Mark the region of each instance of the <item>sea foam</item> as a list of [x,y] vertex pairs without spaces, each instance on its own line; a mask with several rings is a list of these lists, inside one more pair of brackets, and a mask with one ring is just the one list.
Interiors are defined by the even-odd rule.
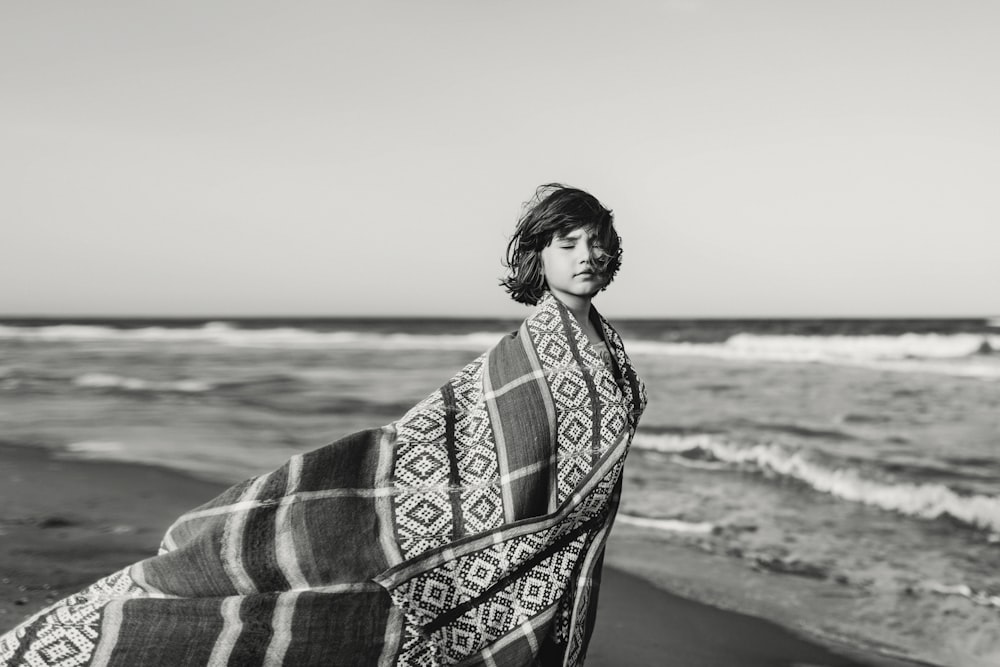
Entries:
[[864,478],[857,470],[849,468],[832,469],[807,459],[803,453],[772,444],[748,444],[735,442],[716,435],[704,434],[675,435],[638,433],[633,442],[634,448],[680,455],[697,453],[733,465],[746,465],[805,483],[813,489],[845,500],[864,504],[922,519],[952,518],[966,525],[987,531],[1000,532],[1000,496],[961,495],[942,484],[894,483]]
[[23,327],[0,325],[0,339],[47,342],[115,342],[162,343],[198,342],[237,347],[292,348],[301,347],[340,347],[366,349],[435,350],[485,350],[492,346],[503,336],[505,332],[476,332],[454,335],[359,332],[355,331],[316,331],[293,327],[281,327],[262,329],[243,329],[224,322],[210,322],[198,327],[148,327],[132,329],[87,325],[56,325],[33,327]]
[[615,521],[643,528],[649,528],[669,532],[697,534],[711,534],[715,529],[714,524],[706,522],[689,522],[672,519],[660,519],[619,513]]
[[74,384],[80,387],[106,389],[115,389],[131,391],[198,393],[206,392],[214,388],[211,383],[194,380],[164,381],[153,381],[102,373],[88,373],[74,378]]
[[916,589],[930,592],[942,595],[949,595],[963,597],[968,599],[974,603],[979,605],[995,607],[1000,609],[1000,595],[994,594],[984,590],[975,590],[967,584],[944,584],[940,582],[929,581],[918,585]]
[[[1000,335],[963,333],[948,334],[856,335],[815,336],[738,333],[719,343],[673,342],[643,339],[626,339],[626,348],[634,355],[672,356],[696,356],[746,362],[820,363],[863,367],[898,372],[920,372],[986,379],[1000,379]],[[264,328],[242,328],[226,322],[217,321],[194,327],[170,327],[156,326],[128,329],[108,326],[67,324],[39,326],[0,325],[0,339],[47,342],[199,343],[236,347],[269,348],[337,348],[383,350],[460,350],[483,351],[493,346],[506,333],[501,331],[481,331],[458,334],[394,333],[348,330],[319,331],[291,326]]]
[[990,351],[1000,351],[1000,336],[972,334],[905,334],[898,336],[824,336],[762,335],[741,333],[732,336],[722,343],[667,342],[640,340],[626,342],[628,350],[635,355],[678,356],[698,356],[734,361],[812,363],[865,367],[898,372],[923,372],[988,379],[1000,379],[1000,363]]
[[72,454],[84,457],[95,457],[100,458],[107,455],[116,454],[126,451],[127,448],[122,443],[114,441],[80,441],[67,444],[65,449]]

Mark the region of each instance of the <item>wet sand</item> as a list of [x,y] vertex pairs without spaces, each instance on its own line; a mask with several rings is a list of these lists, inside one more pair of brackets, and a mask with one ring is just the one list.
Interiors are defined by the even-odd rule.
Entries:
[[[28,615],[126,565],[155,553],[164,530],[178,515],[210,499],[224,488],[223,484],[194,478],[168,469],[132,464],[59,459],[40,448],[0,443],[0,633],[10,629]],[[767,621],[701,604],[660,590],[639,577],[611,568],[605,568],[597,625],[586,664],[606,667],[655,665],[716,666],[815,665],[835,666],[903,664],[872,656],[834,652]]]

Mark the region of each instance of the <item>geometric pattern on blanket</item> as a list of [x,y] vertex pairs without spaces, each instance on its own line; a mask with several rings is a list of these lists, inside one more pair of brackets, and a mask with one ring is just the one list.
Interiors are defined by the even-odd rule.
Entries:
[[[410,410],[397,424],[396,457],[393,482],[397,493],[393,498],[398,542],[404,558],[411,558],[452,541],[457,535],[478,533],[500,526],[503,522],[502,506],[497,469],[497,455],[482,389],[482,376],[486,353],[463,368],[449,383],[450,392],[437,392]],[[450,487],[460,488],[459,498]],[[455,422],[449,430],[449,420]]]
[[[32,666],[60,665],[67,667],[80,667],[90,664],[99,636],[102,610],[113,598],[132,595],[144,596],[146,592],[139,588],[127,573],[126,568],[100,580],[83,591],[60,601],[55,605],[33,616],[0,638],[0,665],[13,664],[19,645],[23,647],[17,658],[20,662]],[[29,626],[44,613],[50,615],[51,622],[42,626],[26,642]]]
[[562,634],[565,638],[572,632],[576,641],[569,665],[581,659],[588,629],[581,616],[573,617],[573,612],[587,609],[590,602],[590,585],[583,586],[584,606],[564,605],[569,587],[579,584],[580,559],[593,546],[595,527],[607,528],[617,502],[616,492],[624,461],[616,457],[603,474],[577,504],[547,528],[506,539],[480,540],[481,544],[460,556],[452,556],[439,565],[416,574],[398,584],[384,582],[395,603],[406,611],[410,634],[399,655],[400,665],[453,664],[471,659],[481,651],[484,664],[490,664],[490,646],[521,628],[531,628],[533,620],[550,611],[568,610]]
[[[446,548],[463,508],[448,498],[447,391],[415,407],[401,422],[396,482],[420,488],[421,505],[397,502],[396,509],[410,512],[398,518],[413,549],[406,554],[411,560],[426,552],[429,566],[410,565],[408,574],[383,576],[380,581],[407,615],[407,635],[399,656],[399,664],[450,664],[470,659],[482,650],[486,665],[493,659],[490,647],[542,618],[552,618],[551,639],[569,648],[569,664],[581,659],[590,629],[584,619],[591,603],[590,575],[604,540],[594,541],[597,534],[605,536],[617,504],[617,492],[626,450],[642,406],[631,401],[642,385],[627,373],[631,368],[617,334],[600,317],[595,318],[614,352],[616,364],[607,367],[571,315],[554,299],[543,300],[532,317],[523,324],[523,334],[529,337],[555,409],[556,502],[567,511],[548,527],[510,538],[501,531],[483,543]],[[473,386],[467,394],[474,416],[488,412],[483,406],[491,397],[475,393],[481,386],[482,358],[458,375],[458,382]],[[605,455],[624,441],[614,458]],[[494,445],[480,430],[478,437]],[[428,496],[436,500],[431,511]],[[494,486],[503,488],[502,477]]]
[[[496,528],[504,523],[502,492],[505,481],[499,473],[498,457],[483,382],[488,352],[469,364],[448,383],[448,390],[435,393],[414,407],[398,422],[394,482],[397,493],[393,499],[398,543],[404,558],[413,558],[463,536]],[[525,323],[554,403],[556,421],[557,505],[565,501],[622,432],[635,430],[631,384],[616,379],[614,370],[603,362],[574,318],[549,294]],[[608,341],[613,343],[619,368],[629,368],[619,336],[601,317],[594,318]],[[449,415],[455,415],[454,434],[448,432]]]
[[[607,368],[574,319],[563,308],[545,308],[528,322],[528,328],[536,345],[541,363],[546,370],[557,413],[558,473],[558,502],[564,502],[590,471],[597,460],[625,428],[627,410],[611,370]],[[572,336],[564,335],[566,330],[572,331]]]

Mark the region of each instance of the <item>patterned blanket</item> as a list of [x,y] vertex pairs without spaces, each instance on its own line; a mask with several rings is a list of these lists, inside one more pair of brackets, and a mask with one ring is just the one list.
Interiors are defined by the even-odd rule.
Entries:
[[644,392],[616,332],[594,311],[594,321],[613,354],[606,364],[565,307],[548,294],[523,324],[394,424],[354,434],[317,450],[293,457],[281,468],[238,484],[206,504],[181,516],[166,532],[158,555],[134,564],[49,607],[0,638],[0,665],[176,666],[181,665],[582,665],[594,620],[604,545],[616,512],[625,455],[645,403]]

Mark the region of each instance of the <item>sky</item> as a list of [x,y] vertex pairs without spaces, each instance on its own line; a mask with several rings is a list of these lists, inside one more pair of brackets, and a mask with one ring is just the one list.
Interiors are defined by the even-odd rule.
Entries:
[[504,251],[525,202],[539,184],[556,181],[587,189],[613,210],[625,253],[619,278],[594,301],[605,314],[624,317],[996,316],[1000,312],[1000,4],[991,1],[861,0],[575,0],[450,0],[274,3],[243,0],[181,0],[169,3],[52,1],[0,6],[0,315],[105,316],[345,315],[515,316],[527,313],[498,287]]

